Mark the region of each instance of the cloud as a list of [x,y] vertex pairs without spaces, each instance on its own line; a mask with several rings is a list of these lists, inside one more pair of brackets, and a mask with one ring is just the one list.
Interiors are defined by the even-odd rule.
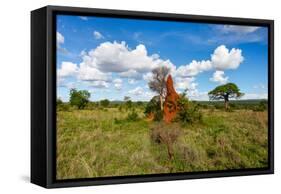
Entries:
[[176,77],[175,80],[175,86],[177,90],[184,90],[188,89],[188,90],[192,89],[194,90],[198,84],[192,83],[196,80],[195,79],[194,77],[181,78],[183,77]]
[[177,75],[181,77],[188,77],[195,76],[200,73],[204,71],[208,71],[212,69],[212,65],[211,61],[208,60],[204,61],[199,61],[193,60],[190,64],[182,66],[180,66],[177,70]]
[[93,34],[96,40],[97,39],[104,39],[104,37],[100,32],[96,31],[94,31]]
[[153,78],[153,74],[150,72],[143,74],[143,79],[147,82],[151,81]]
[[134,79],[128,79],[128,83],[131,84],[135,84],[136,82],[136,80]]
[[59,32],[56,33],[57,45],[58,47],[62,44],[64,43],[64,36]]
[[56,35],[57,47],[58,51],[59,51],[64,54],[69,54],[68,50],[67,49],[62,47],[61,45],[64,44],[65,40],[64,36],[59,32],[57,32]]
[[119,73],[120,77],[126,78],[130,78],[139,79],[141,78],[141,74],[135,70],[134,69],[130,69],[130,70],[123,72]]
[[120,43],[116,42],[105,42],[101,44],[96,48],[90,51],[87,56],[97,67],[99,69],[104,72],[115,72],[120,73],[129,71],[130,73],[135,72],[142,73],[147,72],[156,67],[161,66],[167,66],[173,69],[177,68],[168,60],[164,60],[160,59],[158,55],[154,54],[150,56],[147,53],[146,47],[140,43],[135,49],[130,49],[124,41]]
[[267,86],[265,84],[259,83],[261,84],[254,85],[253,88],[256,89],[263,89],[261,90],[267,89]]
[[[176,76],[180,77],[181,78],[185,78],[189,77],[192,78],[196,76],[201,73],[208,71],[215,70],[215,71],[212,78],[209,79],[212,81],[221,83],[225,83],[228,81],[228,77],[224,77],[224,71],[222,70],[233,69],[237,69],[242,62],[243,62],[244,58],[242,55],[242,50],[234,48],[233,47],[230,51],[225,45],[219,45],[214,51],[211,55],[210,59],[206,60],[198,61],[194,60],[190,63],[186,65],[181,66],[177,69],[176,70]],[[181,79],[180,82],[178,78],[177,87],[180,89],[187,88],[189,84],[188,80]],[[147,74],[142,77],[146,80],[147,80],[151,79],[152,75],[151,74]]]
[[129,91],[128,93],[132,95],[139,96],[144,94],[144,89],[141,87],[137,87],[134,89]]
[[114,86],[117,90],[121,90],[122,88],[122,81],[123,83],[122,79],[116,78],[118,79],[115,79],[113,80]]
[[211,62],[213,66],[216,70],[235,69],[239,67],[239,65],[243,62],[244,58],[242,55],[242,50],[233,48],[229,51],[230,50],[226,48],[225,45],[220,45],[222,46],[217,47],[214,52],[211,56]]
[[216,71],[213,73],[213,77],[210,78],[211,81],[221,83],[219,84],[224,84],[228,81],[228,77],[225,77],[224,72],[225,71],[218,71],[220,70]]
[[242,97],[241,99],[268,99],[268,93],[245,93]]
[[92,81],[88,83],[90,87],[101,88],[108,88],[109,87],[109,83],[105,81],[97,80],[99,81]]
[[110,73],[106,73],[102,72],[96,68],[90,66],[85,63],[81,63],[79,67],[78,75],[78,79],[85,81],[110,81],[111,79],[111,75]]
[[245,34],[252,33],[259,29],[261,27],[249,26],[233,25],[223,25],[223,27],[221,29],[222,32],[225,33],[232,33]]
[[67,62],[63,61],[61,64],[61,68],[59,68],[57,72],[58,76],[58,77],[62,78],[65,77],[77,75],[75,74],[78,72],[78,68],[76,64],[71,62]]
[[88,19],[88,17],[84,16],[79,16],[80,19],[83,20],[87,21]]

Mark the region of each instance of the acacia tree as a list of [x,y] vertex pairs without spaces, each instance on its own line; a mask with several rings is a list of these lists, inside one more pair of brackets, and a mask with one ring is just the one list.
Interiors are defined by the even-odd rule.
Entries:
[[240,92],[240,90],[236,84],[232,83],[226,83],[228,84],[218,86],[214,89],[208,93],[210,100],[224,100],[225,109],[228,109],[229,107],[228,105],[230,97],[231,98],[239,98],[244,95],[244,94]]
[[162,111],[163,109],[163,99],[165,98],[166,94],[166,78],[168,75],[170,71],[170,68],[163,66],[162,67],[158,67],[153,69],[152,72],[152,80],[150,80],[148,84],[150,89],[153,91],[157,92],[159,94],[160,108]]

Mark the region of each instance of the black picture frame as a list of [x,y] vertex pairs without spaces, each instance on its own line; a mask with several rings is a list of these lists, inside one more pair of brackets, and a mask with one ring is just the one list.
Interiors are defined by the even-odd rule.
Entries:
[[[114,184],[142,182],[161,181],[203,178],[236,176],[266,174],[274,174],[274,20],[269,20],[207,16],[159,13],[102,9],[84,8],[53,6],[47,6],[31,12],[31,182],[38,185],[48,188]],[[195,172],[164,174],[143,175],[129,176],[91,178],[64,180],[56,180],[56,81],[56,14],[64,14],[84,16],[96,16],[139,19],[173,21],[225,24],[256,26],[264,26],[268,27],[268,91],[269,96],[268,99],[269,106],[268,123],[269,127],[268,134],[268,168],[249,169]]]

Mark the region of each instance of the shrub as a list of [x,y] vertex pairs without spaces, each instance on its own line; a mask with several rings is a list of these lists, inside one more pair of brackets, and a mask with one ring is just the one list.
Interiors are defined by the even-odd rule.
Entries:
[[177,140],[180,135],[180,131],[178,127],[174,124],[170,124],[168,125],[163,123],[159,123],[161,124],[158,124],[154,127],[151,130],[151,137],[152,141],[159,144],[162,143],[166,146],[169,159],[173,159],[172,158],[174,155],[174,151],[173,147]]
[[253,108],[253,111],[258,112],[262,112],[266,110],[267,110],[267,105],[268,107],[267,103],[268,102],[264,100],[262,101],[258,104],[258,105]]
[[70,111],[70,105],[67,103],[60,103],[62,104],[57,104],[57,111]]
[[100,105],[103,107],[108,107],[110,105],[110,101],[107,99],[102,100],[100,101]]
[[160,105],[159,96],[154,96],[147,104],[145,108],[144,114],[147,116],[151,114],[151,112],[154,116],[154,121],[159,121],[163,120],[163,112],[159,109]]
[[202,119],[202,114],[199,108],[199,104],[198,103],[189,101],[187,97],[186,99],[185,93],[181,95],[178,101],[178,104],[179,110],[177,114],[176,121],[179,121],[185,124],[189,123],[193,124],[192,123],[200,122]]
[[134,109],[129,113],[128,114],[126,120],[129,121],[138,121],[140,119],[136,111]]

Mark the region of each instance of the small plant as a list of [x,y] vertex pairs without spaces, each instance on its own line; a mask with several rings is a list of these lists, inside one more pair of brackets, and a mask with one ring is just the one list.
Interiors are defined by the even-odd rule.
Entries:
[[154,118],[152,119],[155,121],[159,121],[163,120],[163,111],[161,111],[160,107],[159,109],[160,103],[159,98],[158,96],[154,96],[147,104],[145,108],[145,111],[144,112],[146,116],[151,115],[149,114],[153,114]]
[[187,97],[186,99],[186,95],[184,92],[180,97],[178,101],[178,103],[179,111],[178,111],[176,120],[181,122],[184,124],[194,123],[199,122],[202,120],[202,113],[201,113],[199,108],[199,104],[195,102],[190,102]]
[[136,111],[135,110],[134,108],[130,113],[128,113],[126,120],[129,121],[138,121],[140,119]]
[[151,137],[152,141],[159,144],[162,143],[166,146],[169,159],[172,159],[174,156],[174,151],[173,147],[175,143],[180,135],[180,131],[177,126],[173,125],[165,125],[162,123],[157,125],[151,129]]

